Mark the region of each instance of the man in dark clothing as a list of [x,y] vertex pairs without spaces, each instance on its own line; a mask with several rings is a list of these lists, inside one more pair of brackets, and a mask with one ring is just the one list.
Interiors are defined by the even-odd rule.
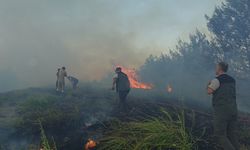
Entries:
[[71,82],[73,90],[74,89],[78,88],[77,87],[77,85],[79,81],[77,78],[70,76],[67,77],[70,82]]
[[217,64],[216,69],[216,78],[209,82],[207,89],[207,91],[209,95],[213,94],[212,103],[214,111],[214,132],[217,143],[218,142],[219,146],[223,148],[225,150],[239,150],[239,145],[237,137],[237,114],[236,93],[236,84],[235,79],[228,75],[226,73],[228,69],[228,65],[224,62],[221,62]]
[[119,102],[119,107],[122,111],[126,111],[127,107],[126,100],[128,94],[130,90],[130,84],[128,76],[124,73],[123,73],[121,68],[119,67],[117,67],[115,71],[116,72],[116,76],[113,79],[113,84],[112,89],[113,91],[116,87],[116,91],[118,92],[120,101]]

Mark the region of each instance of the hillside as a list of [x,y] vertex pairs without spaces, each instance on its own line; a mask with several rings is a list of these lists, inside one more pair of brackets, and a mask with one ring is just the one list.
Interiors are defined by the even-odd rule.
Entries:
[[[55,141],[58,150],[75,150],[82,149],[89,138],[96,140],[98,142],[97,149],[106,149],[103,147],[110,147],[111,142],[116,142],[118,146],[120,141],[111,140],[112,137],[121,138],[126,138],[126,143],[130,143],[133,138],[139,138],[136,136],[131,137],[129,133],[125,135],[120,133],[124,131],[128,131],[127,127],[138,125],[142,130],[141,125],[152,125],[152,127],[157,127],[157,123],[151,121],[156,119],[158,123],[165,122],[166,111],[171,117],[173,122],[169,122],[167,124],[158,124],[159,128],[170,127],[172,126],[177,129],[181,128],[180,124],[174,124],[180,120],[179,115],[183,117],[184,131],[187,133],[187,145],[201,149],[208,149],[215,148],[211,136],[212,131],[210,109],[211,108],[200,105],[204,102],[193,102],[175,99],[169,94],[146,90],[133,90],[128,99],[130,110],[125,113],[119,113],[116,109],[117,99],[115,93],[109,89],[100,87],[97,85],[87,84],[75,91],[68,90],[64,95],[55,92],[52,88],[33,88],[5,93],[0,94],[0,139],[1,149],[6,150],[26,149],[34,150],[39,148],[41,136],[39,122],[40,120],[49,141]],[[248,114],[241,113],[241,132],[241,143],[247,145],[250,140],[249,118]],[[133,135],[134,129],[129,128]],[[178,130],[173,134],[180,132]],[[191,146],[188,144],[194,142]],[[112,149],[120,149],[118,147]]]

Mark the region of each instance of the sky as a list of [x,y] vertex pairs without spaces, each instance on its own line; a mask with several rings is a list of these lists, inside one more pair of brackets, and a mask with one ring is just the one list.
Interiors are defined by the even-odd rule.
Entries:
[[65,66],[69,75],[75,76],[82,81],[98,80],[103,78],[108,72],[112,71],[113,65],[118,64],[128,67],[139,68],[150,54],[157,55],[168,52],[168,49],[173,48],[178,39],[188,39],[188,35],[192,33],[197,29],[206,32],[206,20],[204,16],[206,14],[211,16],[215,7],[219,5],[222,0],[0,0],[0,92],[8,90],[30,87],[37,87],[55,84],[56,74],[57,68]]

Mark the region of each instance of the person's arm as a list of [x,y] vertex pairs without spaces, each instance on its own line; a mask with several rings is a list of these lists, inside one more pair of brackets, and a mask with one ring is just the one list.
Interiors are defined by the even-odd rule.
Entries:
[[115,76],[113,79],[112,88],[112,90],[115,90],[115,87],[117,79]]
[[117,82],[118,78],[118,75],[116,73],[113,78],[112,86],[112,90],[115,90],[115,86]]
[[210,95],[214,93],[214,90],[208,87],[207,90],[208,95]]
[[210,81],[207,87],[207,91],[208,95],[211,95],[212,94],[219,88],[220,84],[219,80],[217,79],[212,79],[214,80]]

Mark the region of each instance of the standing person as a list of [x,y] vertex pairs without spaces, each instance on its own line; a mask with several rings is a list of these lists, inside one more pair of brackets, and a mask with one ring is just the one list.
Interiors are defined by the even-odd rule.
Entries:
[[59,77],[59,81],[58,79],[59,83],[58,81],[59,85],[59,89],[60,89],[62,93],[64,93],[65,83],[65,77],[67,77],[67,74],[65,66],[64,68],[63,66],[61,70],[60,68]]
[[212,101],[214,112],[214,132],[217,143],[218,142],[219,146],[223,148],[225,150],[239,150],[239,144],[237,136],[237,112],[238,112],[237,108],[236,99],[236,83],[235,79],[227,74],[226,73],[228,69],[228,64],[224,62],[221,62],[217,64],[216,69],[216,78],[209,82],[207,89],[207,91],[209,95],[213,95]]
[[60,68],[58,68],[56,75],[57,78],[56,83],[56,91],[59,91],[59,78]]
[[113,79],[113,83],[112,90],[116,89],[116,91],[119,95],[119,109],[121,109],[121,111],[126,111],[127,107],[126,99],[128,94],[129,94],[130,88],[130,83],[128,77],[125,73],[122,72],[122,68],[121,67],[117,67],[115,71],[116,75]]

